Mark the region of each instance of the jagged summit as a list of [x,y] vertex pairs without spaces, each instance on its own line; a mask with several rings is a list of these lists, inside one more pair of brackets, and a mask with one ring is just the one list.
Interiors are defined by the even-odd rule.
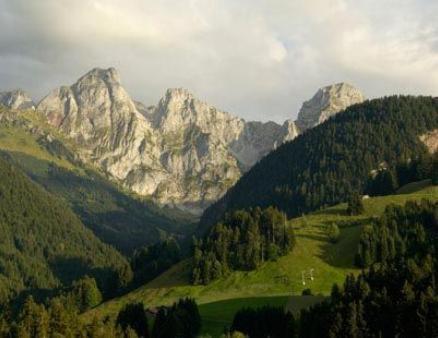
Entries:
[[21,89],[16,89],[10,91],[0,92],[0,105],[13,109],[22,110],[30,109],[34,109],[35,106],[33,101],[28,93]]
[[179,87],[180,88],[169,88],[167,89],[165,94],[165,98],[172,99],[193,99],[194,97],[193,93],[187,89]]
[[118,71],[113,67],[107,68],[108,69],[103,68],[95,67],[87,73],[80,78],[77,82],[102,81],[109,81],[115,83],[120,83],[120,76]]
[[[279,145],[296,137],[301,132],[297,122],[288,119],[283,125],[272,122],[260,122],[248,121],[221,110],[195,97],[193,93],[183,88],[169,88],[156,105],[148,106],[133,100],[121,84],[118,72],[113,68],[94,68],[72,85],[55,89],[38,104],[37,111],[45,116],[49,122],[78,143],[79,155],[85,162],[91,163],[102,169],[129,189],[141,195],[148,195],[163,204],[172,204],[198,212],[220,197],[238,180],[240,176],[264,156]],[[338,84],[320,89],[311,100],[304,104],[298,119],[305,127],[320,123],[330,115],[361,99],[361,95],[356,93],[352,86],[345,84]]]
[[354,104],[363,102],[365,98],[361,91],[352,85],[347,83],[342,82],[320,88],[310,100],[304,102],[299,112],[297,122],[298,127],[303,131],[313,127],[325,121],[330,117],[343,110],[349,106]]

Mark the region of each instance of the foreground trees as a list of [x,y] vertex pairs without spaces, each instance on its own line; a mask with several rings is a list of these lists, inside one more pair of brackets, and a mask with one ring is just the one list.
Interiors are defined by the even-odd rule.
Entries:
[[370,265],[369,271],[363,273],[356,278],[352,275],[347,277],[342,289],[334,285],[330,300],[303,311],[300,317],[300,337],[434,337],[438,337],[438,295],[436,283],[438,276],[438,257],[436,251],[438,228],[438,203],[424,200],[420,203],[408,201],[404,207],[390,206],[376,224],[365,229],[361,240],[359,256],[361,264]]
[[224,220],[212,228],[208,236],[203,239],[194,241],[192,280],[193,284],[206,284],[215,279],[226,274],[232,270],[253,270],[266,260],[276,260],[279,256],[284,255],[293,248],[295,241],[293,230],[287,227],[285,214],[272,207],[263,210],[259,208],[236,211],[226,216]]
[[356,265],[363,268],[368,267],[375,262],[380,262],[384,263],[389,262],[397,256],[412,255],[410,256],[418,255],[428,250],[430,243],[427,233],[432,234],[431,236],[435,236],[438,231],[436,211],[438,203],[426,200],[422,200],[420,203],[411,201],[407,202],[404,207],[393,205],[387,207],[382,217],[372,224],[368,225],[363,228],[355,261]]
[[296,325],[294,317],[290,312],[285,312],[282,307],[267,307],[257,308],[259,309],[246,308],[237,312],[233,320],[231,328],[231,332],[240,332],[252,338],[263,338],[267,337],[276,338],[283,338],[294,337],[296,332]]

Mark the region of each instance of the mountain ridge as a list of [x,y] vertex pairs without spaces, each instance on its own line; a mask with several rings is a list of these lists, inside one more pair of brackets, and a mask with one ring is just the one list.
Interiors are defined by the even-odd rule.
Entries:
[[426,146],[421,140],[421,136],[438,128],[438,98],[405,96],[394,96],[366,101],[361,104],[351,106],[325,123],[304,133],[292,142],[286,143],[265,157],[254,166],[219,200],[207,209],[201,218],[200,231],[220,220],[226,212],[242,208],[275,206],[291,215],[296,216],[319,208],[325,205],[330,205],[341,202],[353,192],[363,193],[371,171],[376,168],[383,162],[389,163],[392,168],[400,162],[415,158],[428,151]]
[[[52,91],[36,105],[36,111],[67,136],[78,144],[78,155],[83,162],[92,164],[104,171],[126,188],[140,195],[151,196],[158,204],[174,206],[198,214],[224,194],[240,177],[269,152],[285,142],[292,140],[301,133],[296,121],[288,120],[281,125],[275,122],[246,121],[196,98],[189,90],[181,88],[169,88],[155,106],[148,106],[132,99],[122,85],[119,73],[115,68],[94,68],[70,86],[62,86]],[[340,104],[349,105],[349,100],[343,100]]]

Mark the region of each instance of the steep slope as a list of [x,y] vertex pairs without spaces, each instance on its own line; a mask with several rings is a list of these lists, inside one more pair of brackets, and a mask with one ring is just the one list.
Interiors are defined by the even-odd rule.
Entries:
[[133,101],[121,85],[118,73],[112,68],[106,70],[95,68],[69,87],[62,87],[52,92],[38,104],[37,110],[46,116],[50,124],[58,128],[79,145],[81,160],[95,164],[129,189],[139,194],[152,197],[163,204],[175,204],[182,207],[203,208],[219,197],[240,177],[242,170],[246,170],[274,147],[285,139],[290,139],[296,136],[296,130],[283,127],[274,123],[246,123],[241,119],[232,116],[196,99],[191,93],[183,89],[169,89],[156,107],[146,107],[141,103]]
[[276,206],[293,216],[343,201],[353,191],[362,191],[368,178],[370,171],[378,167],[380,163],[385,162],[393,166],[399,161],[416,157],[427,150],[420,139],[421,135],[438,127],[438,99],[427,97],[390,97],[370,101],[352,106],[325,123],[310,130],[289,143],[284,144],[257,164],[230,189],[224,197],[205,211],[201,221],[201,230],[220,219],[224,213],[230,210],[255,206]]
[[96,278],[103,291],[110,292],[112,288],[117,287],[119,273],[129,268],[128,263],[116,250],[104,244],[94,236],[92,232],[86,229],[77,216],[70,210],[66,204],[48,193],[30,180],[15,167],[0,159],[0,303],[22,291],[35,292],[69,285],[74,280],[87,274]]
[[[357,216],[348,216],[346,212],[347,204],[341,204],[289,220],[289,226],[293,228],[297,239],[295,250],[273,262],[265,262],[259,269],[252,271],[235,271],[205,286],[196,286],[190,285],[190,260],[183,261],[174,266],[154,280],[122,297],[107,302],[85,314],[85,319],[91,318],[95,315],[102,318],[108,315],[115,316],[120,308],[127,303],[140,300],[149,306],[170,304],[181,297],[194,297],[200,305],[220,300],[247,297],[264,297],[300,295],[304,289],[310,288],[314,294],[328,295],[334,283],[342,284],[347,274],[361,272],[354,265],[354,258],[357,251],[362,226],[368,224],[377,216],[381,215],[389,204],[403,205],[409,200],[415,200],[419,201],[425,198],[438,201],[438,188],[430,185],[412,193],[371,198],[364,200],[364,213]],[[332,243],[327,236],[327,225],[336,223],[341,231],[338,243]],[[303,274],[305,283],[303,286]]]
[[85,165],[79,160],[74,142],[67,140],[56,130],[43,121],[38,120],[34,112],[9,110],[0,108],[0,150],[3,158],[19,167],[30,177],[50,192],[65,201],[81,219],[83,223],[95,233],[101,240],[114,246],[123,252],[128,253],[140,246],[153,243],[170,235],[181,237],[191,232],[192,227],[188,225],[194,221],[193,217],[167,208],[160,208],[150,201],[142,200],[125,192],[91,167]]
[[4,92],[0,92],[0,104],[8,108],[21,110],[28,109],[34,109],[35,107],[33,102],[29,94],[24,91],[20,89]]
[[[147,106],[131,99],[121,84],[119,75],[115,69],[102,69],[96,68],[79,79],[75,84],[54,90],[38,104],[37,109],[49,122],[78,144],[80,156],[83,161],[96,165],[128,189],[143,196],[150,196],[161,204],[169,204],[198,213],[225,193],[241,176],[270,151],[285,142],[294,139],[300,132],[295,122],[288,120],[282,125],[272,122],[265,123],[245,121],[195,98],[189,91],[179,88],[168,90],[156,106]],[[318,107],[312,105],[312,118],[319,114],[318,123],[357,100],[356,96],[362,97],[359,91],[350,86],[342,84],[323,89],[323,97]],[[306,117],[307,111],[301,114],[302,119]]]

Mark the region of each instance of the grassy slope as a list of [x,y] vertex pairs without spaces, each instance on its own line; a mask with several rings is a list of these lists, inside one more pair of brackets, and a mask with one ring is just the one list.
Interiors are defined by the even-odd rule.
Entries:
[[[124,296],[105,303],[86,314],[87,318],[115,315],[122,306],[129,302],[142,300],[147,306],[170,304],[179,298],[188,296],[196,298],[201,307],[201,311],[209,317],[208,307],[203,309],[204,304],[235,298],[250,297],[266,297],[300,295],[303,289],[311,288],[314,294],[328,295],[334,282],[342,284],[346,274],[360,271],[353,266],[353,262],[362,225],[368,223],[371,218],[379,216],[384,210],[385,206],[391,203],[403,204],[408,200],[427,198],[438,199],[438,187],[427,187],[414,193],[372,198],[364,201],[365,213],[359,216],[346,216],[346,205],[342,204],[298,218],[291,220],[290,225],[294,228],[297,238],[297,244],[294,251],[275,262],[268,262],[255,271],[247,272],[237,271],[206,286],[190,286],[189,281],[189,269],[190,261],[187,260],[179,263],[146,285]],[[341,234],[339,242],[334,244],[328,242],[325,231],[326,226],[335,221],[341,229]],[[302,285],[302,272],[309,276],[309,269],[314,269],[313,273],[314,279],[306,278],[306,285]],[[280,281],[276,276],[287,276],[288,281]],[[221,320],[228,317],[224,314]]]

